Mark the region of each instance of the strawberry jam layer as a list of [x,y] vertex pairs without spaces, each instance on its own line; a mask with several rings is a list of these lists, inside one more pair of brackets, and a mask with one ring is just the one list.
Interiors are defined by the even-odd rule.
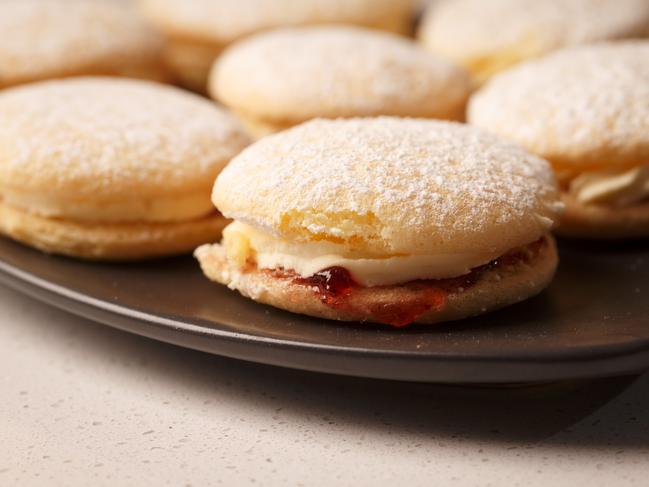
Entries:
[[[305,278],[283,269],[269,270],[276,278],[291,279],[293,283],[310,287],[324,304],[339,311],[352,315],[370,315],[373,321],[398,327],[406,326],[431,309],[442,310],[445,306],[449,294],[465,291],[475,285],[486,272],[494,269],[531,262],[538,254],[547,241],[543,237],[536,242],[508,253],[482,266],[475,268],[468,274],[455,278],[418,280],[395,286],[379,286],[371,288],[364,287],[355,282],[349,271],[342,267],[332,267],[324,269],[313,275]],[[363,300],[355,299],[370,289],[377,298],[372,305],[359,305]],[[394,300],[390,291],[395,288],[407,288],[407,299]]]
[[[355,282],[349,271],[341,267],[330,267],[319,272],[312,276],[305,278],[298,277],[293,279],[294,283],[309,286],[314,290],[324,304],[337,310],[354,314],[359,312],[357,303],[353,300],[354,294],[364,288]],[[432,308],[441,309],[446,302],[447,292],[440,288],[423,285],[418,289],[414,291],[414,299],[396,302],[384,302],[370,307],[364,311],[372,316],[374,321],[399,327],[412,323],[416,318]]]

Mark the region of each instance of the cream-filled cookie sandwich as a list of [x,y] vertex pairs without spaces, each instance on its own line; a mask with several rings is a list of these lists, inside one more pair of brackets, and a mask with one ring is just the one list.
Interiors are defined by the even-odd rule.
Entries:
[[164,34],[168,40],[166,55],[169,64],[187,87],[205,92],[208,74],[214,60],[226,46],[237,40],[255,33],[279,27],[338,23],[359,25],[377,29],[404,32],[409,28],[414,9],[413,0],[206,0],[140,0],[144,13]]
[[235,112],[254,136],[258,137],[287,128],[313,118],[330,118],[387,115],[458,120],[464,117],[465,105],[471,90],[470,78],[464,70],[427,52],[411,41],[393,34],[358,27],[327,26],[281,29],[256,35],[235,44],[224,52],[214,66],[209,83],[211,95]]
[[649,41],[628,41],[567,49],[512,69],[496,77],[471,99],[468,116],[471,123],[518,142],[534,153],[548,160],[557,172],[566,209],[558,230],[563,234],[582,237],[615,238],[649,236]]
[[424,45],[433,52],[446,56],[471,71],[478,82],[483,82],[495,74],[519,62],[544,55],[559,48],[602,41],[643,37],[649,36],[649,2],[644,0],[448,0],[434,3],[425,14],[419,30],[419,37]]
[[247,136],[234,118],[208,101],[179,89],[150,82],[112,78],[91,77],[41,82],[0,91],[0,233],[44,251],[91,259],[124,260],[168,255],[190,251],[198,245],[218,238],[226,221],[210,204],[210,191],[214,179],[223,166],[247,144]]
[[207,276],[257,301],[294,312],[340,320],[377,322],[400,326],[413,322],[432,323],[476,315],[521,301],[541,291],[550,281],[557,265],[557,252],[549,232],[561,207],[553,172],[545,161],[478,129],[452,122],[386,117],[339,120],[315,120],[259,140],[236,157],[216,180],[212,199],[221,212],[235,220],[224,230],[221,244],[200,246],[195,254]]
[[131,3],[111,1],[64,0],[0,0],[0,88],[46,79],[88,75],[107,75],[159,80],[166,80],[169,76],[164,66],[162,38],[141,19],[136,8]]

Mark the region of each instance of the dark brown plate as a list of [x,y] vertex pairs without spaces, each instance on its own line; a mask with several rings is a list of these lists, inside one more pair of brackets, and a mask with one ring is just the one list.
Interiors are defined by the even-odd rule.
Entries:
[[552,286],[542,294],[526,302],[486,316],[432,327],[416,326],[400,330],[366,324],[333,322],[292,314],[254,303],[204,278],[194,260],[188,257],[122,265],[87,263],[59,257],[48,256],[0,238],[0,281],[53,305],[124,330],[203,351],[267,364],[340,374],[390,379],[455,383],[490,383],[547,381],[633,373],[649,368],[649,243],[611,244],[560,243],[562,266]]

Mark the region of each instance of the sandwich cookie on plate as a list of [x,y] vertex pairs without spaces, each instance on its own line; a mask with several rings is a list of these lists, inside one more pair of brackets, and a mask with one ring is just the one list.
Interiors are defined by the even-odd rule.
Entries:
[[557,252],[549,232],[561,207],[554,175],[546,162],[520,148],[474,128],[452,122],[382,117],[361,119],[316,120],[264,138],[243,151],[216,179],[212,199],[221,212],[235,220],[224,230],[221,244],[200,246],[195,253],[207,277],[260,302],[294,312],[339,320],[375,322],[401,326],[414,322],[433,323],[472,316],[515,303],[540,292],[551,281],[557,265]]
[[567,208],[558,230],[562,234],[581,237],[616,238],[649,236],[649,41],[627,41],[566,49],[537,61],[524,64],[496,77],[471,99],[468,116],[471,123],[522,144],[530,151],[550,161],[557,173]]
[[449,0],[436,2],[426,12],[419,30],[419,37],[422,43],[433,52],[447,57],[470,70],[478,82],[483,82],[498,72],[522,61],[541,56],[559,48],[602,41],[643,37],[649,36],[649,2],[645,0]]
[[49,81],[12,88],[0,92],[0,233],[44,251],[91,259],[119,260],[145,258],[186,252],[205,242],[218,238],[226,221],[210,204],[210,190],[214,179],[223,166],[249,142],[235,119],[206,100],[175,88],[143,81],[96,77]]
[[168,63],[186,86],[199,91],[205,91],[208,74],[214,60],[224,48],[233,42],[254,33],[279,27],[338,23],[360,25],[377,29],[404,32],[409,29],[415,7],[413,0],[139,0],[144,13],[168,40],[166,55]]
[[106,75],[131,77],[164,81],[169,77],[163,61],[163,39],[141,19],[135,6],[127,2],[75,0],[2,0],[0,4],[0,88],[46,79],[85,75]]
[[233,110],[256,137],[287,128],[313,118],[327,118],[387,115],[459,120],[464,118],[465,105],[471,90],[470,78],[464,70],[426,51],[410,40],[395,35],[357,27],[329,26],[283,29],[259,34],[235,44],[224,52],[214,66],[209,84],[211,95]]

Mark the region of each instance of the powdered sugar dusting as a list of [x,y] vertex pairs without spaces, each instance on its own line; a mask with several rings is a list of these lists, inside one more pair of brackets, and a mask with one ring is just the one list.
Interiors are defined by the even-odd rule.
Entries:
[[310,215],[309,221],[321,223],[314,233],[326,233],[337,225],[341,218],[367,217],[369,225],[353,225],[346,237],[363,239],[372,251],[420,253],[475,251],[508,248],[537,239],[548,228],[539,217],[555,220],[557,207],[557,191],[553,175],[546,162],[530,155],[517,146],[511,145],[471,127],[445,122],[380,117],[374,119],[316,120],[279,134],[262,139],[236,157],[218,178],[214,190],[214,201],[225,215],[280,233],[286,218]]
[[462,62],[469,62],[474,59],[497,54],[509,49],[520,49],[521,43],[538,54],[562,47],[598,41],[636,37],[649,34],[649,3],[645,0],[453,0],[435,4],[425,16],[420,33],[423,42],[434,51],[442,53]]
[[212,93],[229,106],[253,116],[267,120],[281,120],[300,121],[315,117],[360,116],[382,114],[448,118],[460,116],[470,89],[469,77],[459,68],[426,52],[410,41],[395,35],[355,27],[331,26],[306,28],[284,29],[258,35],[236,44],[224,53],[215,67],[211,83]]
[[78,197],[109,198],[121,194],[172,194],[180,190],[207,187],[225,163],[248,142],[235,119],[208,101],[178,89],[148,82],[111,78],[74,78],[68,80],[44,82],[6,90],[0,94],[0,183],[19,191],[44,192]]
[[558,52],[539,61],[527,63],[498,76],[472,98],[469,109],[470,122],[521,143],[532,151],[553,161],[565,164],[625,164],[649,161],[649,41],[631,41],[573,48]]
[[158,56],[162,47],[160,39],[138,16],[134,6],[125,2],[76,0],[2,0],[0,4],[0,86],[41,78],[61,73],[72,72],[84,68],[107,69],[111,63],[150,61]]

